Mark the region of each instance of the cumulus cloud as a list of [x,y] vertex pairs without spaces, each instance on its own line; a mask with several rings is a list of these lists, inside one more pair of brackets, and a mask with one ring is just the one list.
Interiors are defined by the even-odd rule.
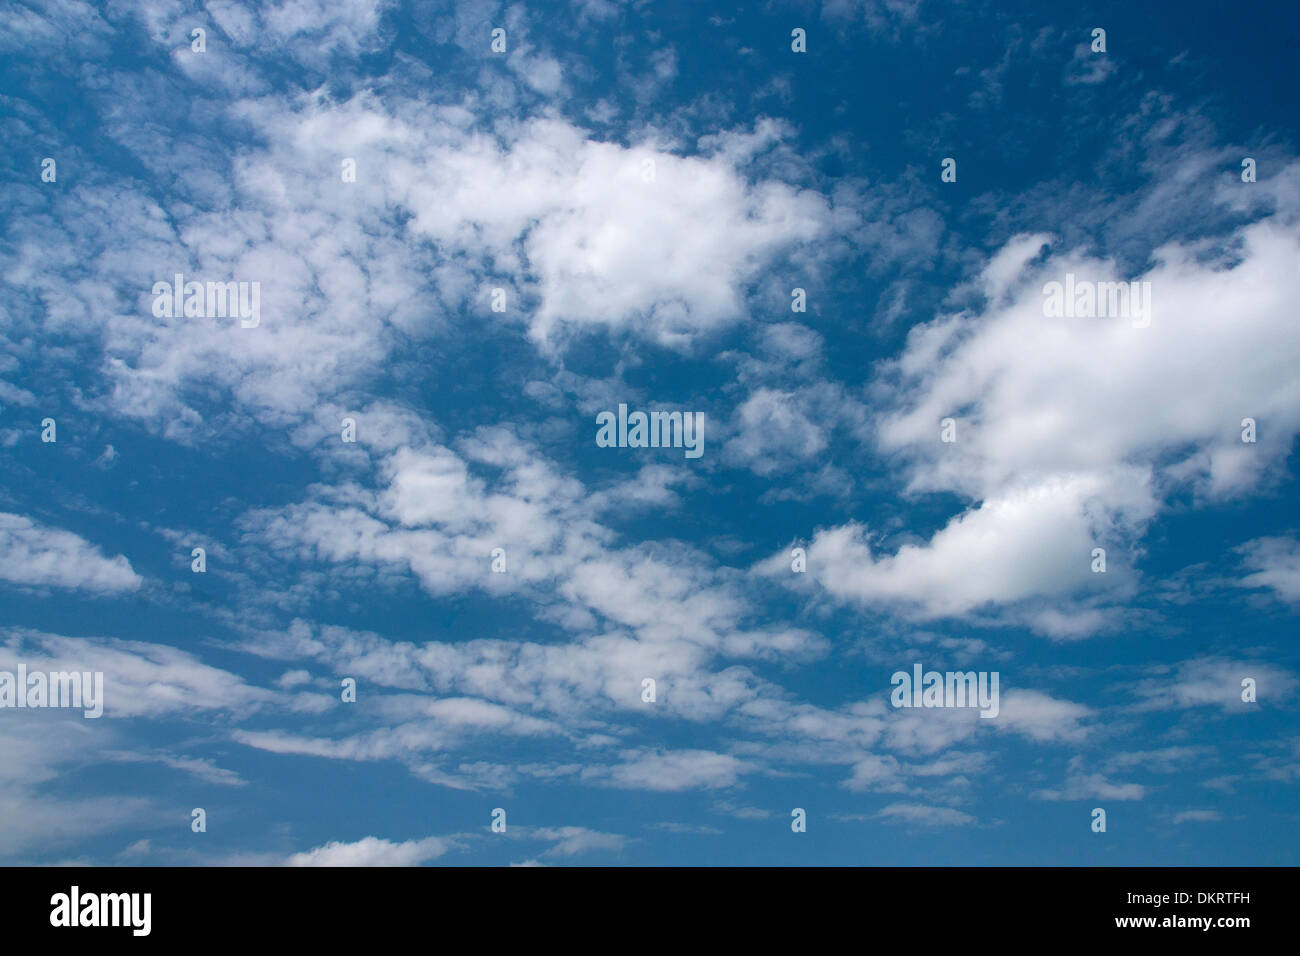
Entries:
[[[1170,494],[1181,490],[1209,500],[1249,491],[1283,463],[1300,428],[1300,389],[1292,372],[1300,356],[1290,317],[1300,281],[1291,265],[1300,249],[1296,197],[1278,185],[1272,213],[1239,228],[1231,238],[1232,258],[1213,255],[1204,243],[1169,242],[1156,252],[1152,268],[1137,276],[1119,275],[1113,263],[1049,247],[1049,236],[1017,236],[991,257],[976,283],[982,305],[914,327],[900,356],[883,364],[875,392],[889,407],[875,418],[876,443],[902,465],[908,495],[951,492],[970,502],[926,541],[900,543],[891,554],[872,548],[870,528],[855,522],[819,531],[809,549],[809,576],[840,601],[899,605],[925,617],[956,616],[986,607],[1018,608],[1020,620],[1059,637],[1078,637],[1114,622],[1097,605],[1132,592],[1142,537]],[[1049,318],[1045,306],[1047,285],[1068,275],[1082,282],[1149,282],[1149,326],[1137,317]],[[1242,442],[1243,420],[1267,422],[1267,441]],[[1107,576],[1090,572],[1093,547],[1107,550]],[[941,421],[954,419],[955,441],[941,441]],[[1300,174],[1294,165],[1278,176],[1285,183]],[[779,565],[775,557],[762,568],[772,574]]]
[[[736,792],[795,774],[847,802],[870,792],[893,802],[863,819],[933,827],[977,825],[959,806],[973,778],[997,766],[1007,744],[1079,756],[1038,800],[1142,799],[1149,788],[1131,775],[1185,773],[1216,750],[1176,746],[1098,755],[1109,717],[1163,726],[1171,712],[1289,705],[1296,677],[1245,652],[1126,673],[1128,704],[1074,703],[1072,668],[1034,666],[1009,639],[969,640],[966,626],[1022,625],[1064,641],[1120,626],[1144,583],[1146,540],[1168,510],[1245,498],[1280,475],[1300,425],[1294,321],[1300,166],[1264,161],[1253,188],[1206,195],[1231,150],[1186,148],[1135,194],[1078,187],[1048,215],[1025,215],[1004,191],[975,198],[968,219],[946,215],[917,173],[894,182],[837,173],[858,144],[709,98],[671,103],[691,54],[660,33],[651,52],[611,37],[618,96],[589,89],[602,23],[621,34],[643,11],[594,0],[550,12],[584,32],[547,35],[521,5],[441,1],[391,15],[388,0],[296,0],[245,7],[227,0],[126,0],[103,10],[59,0],[16,13],[0,48],[80,78],[78,110],[53,110],[39,83],[18,91],[0,125],[13,142],[48,143],[63,165],[57,185],[18,174],[0,253],[0,377],[0,400],[31,410],[64,399],[93,425],[76,449],[97,479],[141,492],[141,443],[213,477],[231,524],[197,513],[135,523],[174,544],[205,540],[217,595],[187,611],[213,647],[262,659],[213,667],[188,645],[0,630],[0,665],[105,671],[110,720],[0,735],[0,816],[21,822],[0,836],[0,853],[137,826],[157,809],[149,800],[60,798],[55,777],[73,765],[152,762],[237,798],[258,790],[186,741],[131,746],[128,729],[213,723],[219,738],[259,750],[243,773],[317,759],[399,762],[418,782],[479,793],[556,785],[700,798],[738,820],[768,820],[788,812],[768,791],[740,804]],[[123,554],[17,514],[0,514],[0,578],[25,589],[64,588],[140,604],[144,625],[198,593],[188,573],[148,588]],[[960,658],[989,656],[1050,688],[1005,687],[996,720],[967,709],[893,711],[878,663],[917,643]],[[708,403],[711,453],[690,470],[624,455],[587,461],[591,409],[666,395]],[[1152,321],[1046,318],[1042,287],[1065,277],[1150,282]],[[180,272],[189,280],[259,281],[263,321],[254,329],[222,317],[154,315],[152,286]],[[463,838],[366,838],[240,858],[293,865],[416,865],[440,859]],[[1295,540],[1268,536],[1242,545],[1240,585],[1298,603]],[[929,33],[912,0],[830,0],[821,11],[837,30]],[[510,829],[544,861],[623,851],[632,838],[577,825]],[[1046,74],[1083,96],[1117,70],[1116,61],[1066,49]],[[1295,781],[1294,741],[1268,741],[1247,758],[1264,778]],[[1154,223],[1182,238],[1134,258],[1105,258]],[[1178,120],[1146,106],[1127,121],[1157,127],[1143,144],[1186,132]],[[404,45],[378,58],[399,27],[439,53],[433,64]],[[749,106],[790,97],[791,76],[775,75]],[[785,541],[807,542],[808,574],[792,574]],[[1138,147],[1125,126],[1111,156],[1128,168]],[[943,618],[961,623],[938,637],[899,630]],[[124,856],[169,854],[162,839],[132,841]],[[339,675],[362,684],[357,705],[338,706]],[[980,77],[998,100],[1010,54]],[[234,488],[224,481],[223,449],[249,471]],[[117,46],[148,52],[146,70],[107,55]],[[789,288],[808,291],[809,312],[790,322]],[[727,565],[781,547],[755,574]],[[490,29],[507,27],[508,53],[489,53]],[[1244,676],[1258,681],[1259,705],[1239,701]],[[188,50],[192,27],[207,29],[207,54]],[[83,137],[53,114],[90,117]],[[356,422],[358,441],[337,441],[342,418]],[[1245,417],[1258,421],[1258,442],[1239,440]],[[955,419],[956,442],[939,441],[941,419]],[[809,600],[793,609],[772,578]],[[1107,574],[1094,573],[1094,547],[1106,548]],[[3,489],[17,512],[28,490]],[[490,569],[501,546],[509,573]]]
[[993,721],[998,727],[1016,731],[1030,739],[1039,741],[1056,740],[1079,742],[1086,736],[1087,728],[1081,722],[1094,713],[1088,707],[1068,701],[1054,698],[1042,692],[1030,690],[1013,690],[1002,695],[998,717]]
[[397,843],[384,839],[369,836],[353,842],[332,841],[308,851],[293,854],[284,861],[283,865],[293,867],[409,867],[427,863],[444,855],[453,845],[450,841],[434,837]]
[[143,581],[123,555],[107,557],[92,544],[74,533],[42,525],[20,515],[0,513],[0,578],[22,586],[76,589],[105,594],[135,591]]
[[[928,617],[954,616],[993,604],[1006,604],[1044,595],[1069,595],[1092,584],[1091,553],[1104,528],[1102,515],[1089,515],[1089,506],[1104,488],[1094,477],[1075,476],[1049,480],[1038,486],[1017,487],[958,516],[925,543],[901,545],[894,554],[875,555],[865,526],[854,523],[818,532],[808,547],[809,572],[828,592],[842,599],[867,603],[891,603],[914,607]],[[1130,490],[1134,505],[1149,512],[1154,506],[1143,483]]]

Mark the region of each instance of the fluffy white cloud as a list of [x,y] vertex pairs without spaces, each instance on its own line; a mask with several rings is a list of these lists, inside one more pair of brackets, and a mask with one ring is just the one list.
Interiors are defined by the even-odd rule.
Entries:
[[[1060,637],[1078,637],[1114,621],[1096,605],[1132,590],[1141,537],[1168,495],[1181,489],[1206,498],[1245,493],[1283,463],[1300,428],[1300,340],[1294,334],[1292,302],[1300,295],[1300,274],[1292,267],[1300,251],[1295,190],[1300,165],[1279,172],[1271,214],[1239,228],[1222,247],[1171,242],[1157,251],[1153,268],[1138,277],[1117,276],[1114,265],[1071,251],[1039,256],[1049,237],[1018,237],[991,259],[977,281],[983,306],[913,328],[902,354],[882,367],[874,395],[888,407],[876,417],[876,441],[903,466],[908,495],[950,491],[972,502],[925,542],[900,544],[893,553],[876,554],[866,528],[852,523],[819,532],[809,549],[809,575],[839,600],[897,604],[925,617],[954,616],[989,606],[1015,607],[1021,621]],[[1071,276],[1078,282],[1149,282],[1149,317],[1048,318],[1045,307],[1047,283]],[[1092,548],[1107,548],[1107,575],[1090,574]],[[1259,442],[1242,442],[1244,418],[1258,422]],[[956,441],[941,441],[940,422],[955,419]],[[777,555],[762,568],[773,575],[787,563]]]
[[452,846],[450,841],[434,837],[397,843],[372,836],[353,842],[332,841],[309,851],[293,854],[284,861],[284,866],[299,867],[382,867],[417,866],[443,856]]
[[[448,332],[454,322],[499,320],[518,325],[544,350],[560,349],[574,330],[597,327],[680,347],[748,315],[747,288],[775,259],[808,246],[827,229],[829,202],[818,193],[748,174],[747,157],[721,145],[684,155],[696,145],[649,139],[636,146],[602,141],[581,127],[554,117],[503,123],[490,135],[475,124],[475,99],[452,103],[387,93],[331,102],[321,92],[294,97],[246,95],[217,106],[231,122],[251,127],[257,137],[231,158],[218,142],[171,148],[115,124],[108,129],[154,173],[196,184],[198,202],[160,206],[146,187],[118,178],[99,184],[92,168],[76,186],[47,198],[41,241],[23,240],[0,263],[15,297],[14,349],[31,351],[25,333],[72,333],[101,374],[111,408],[182,439],[219,428],[195,402],[195,385],[275,425],[295,423],[379,372],[394,351]],[[260,324],[254,329],[221,317],[155,317],[151,289],[180,272],[190,281],[260,282]],[[170,106],[162,89],[124,90],[161,112]],[[504,316],[490,312],[490,291],[499,286],[509,295]],[[357,170],[355,183],[340,179],[343,143]],[[220,55],[182,56],[183,61],[218,63]]]
[[827,438],[819,422],[810,415],[799,395],[767,388],[760,388],[750,395],[737,409],[735,427],[738,434],[724,446],[724,454],[751,467],[757,474],[767,475],[781,469],[783,461],[801,462],[818,454],[826,448]]
[[[991,603],[1008,603],[1042,595],[1067,595],[1093,585],[1116,580],[1096,577],[1091,573],[1092,549],[1099,544],[1109,544],[1107,517],[1090,508],[1101,493],[1112,489],[1093,475],[1055,476],[1034,486],[1016,486],[957,517],[925,543],[901,545],[895,553],[875,556],[865,527],[853,523],[819,532],[808,547],[809,573],[832,594],[846,600],[914,604],[932,616],[961,614]],[[1131,474],[1130,483],[1115,490],[1113,501],[1126,494],[1131,514],[1150,514],[1156,507],[1144,480]],[[1122,569],[1122,553],[1110,559],[1108,574]]]
[[106,557],[93,545],[74,533],[38,524],[20,515],[0,513],[0,578],[21,585],[37,587],[50,586],[102,593],[134,592],[143,581],[124,556]]
[[[1155,267],[1132,280],[1150,283],[1151,324],[1143,329],[1124,318],[1046,318],[1043,285],[1074,274],[1078,282],[1121,282],[1112,264],[1073,254],[1056,254],[1039,264],[1030,264],[1045,237],[1013,242],[1011,261],[995,258],[984,278],[989,299],[984,311],[943,318],[913,330],[902,357],[893,366],[902,400],[878,422],[881,446],[912,458],[911,489],[950,489],[983,498],[1015,481],[1032,482],[1056,475],[1111,473],[1130,464],[1154,468],[1169,482],[1189,482],[1208,494],[1246,489],[1265,467],[1284,458],[1300,425],[1300,387],[1288,371],[1300,354],[1289,323],[1289,303],[1300,288],[1300,278],[1289,267],[1300,247],[1293,209],[1241,228],[1226,244],[1239,250],[1234,261],[1211,257],[1203,246],[1170,243],[1157,251]],[[1240,421],[1247,416],[1265,424],[1266,439],[1254,446],[1242,443]],[[951,445],[939,442],[939,421],[947,416],[958,420],[958,438]]]
[[1057,699],[1040,691],[1015,690],[1003,693],[998,717],[991,721],[999,728],[1013,730],[1032,740],[1039,741],[1057,740],[1079,742],[1086,736],[1086,729],[1080,722],[1094,713],[1090,708],[1069,701]]
[[[742,288],[765,262],[788,246],[812,240],[824,229],[828,206],[823,197],[776,182],[747,183],[725,155],[678,157],[667,144],[626,147],[596,140],[564,121],[544,119],[503,127],[500,139],[473,134],[458,111],[423,108],[419,125],[407,117],[376,123],[372,105],[360,100],[331,110],[310,109],[294,117],[296,147],[319,151],[326,141],[359,142],[374,155],[377,176],[368,190],[412,211],[411,231],[482,264],[486,281],[490,262],[499,272],[528,277],[518,288],[539,298],[529,323],[532,338],[545,344],[567,325],[604,325],[635,330],[667,344],[686,344],[697,334],[740,319],[744,313]],[[486,289],[474,288],[473,297],[485,306]]]
[[1280,599],[1290,604],[1300,604],[1300,542],[1293,538],[1267,537],[1253,540],[1241,546],[1239,550],[1243,557],[1243,564],[1249,572],[1237,582],[1241,587],[1266,589],[1272,592]]

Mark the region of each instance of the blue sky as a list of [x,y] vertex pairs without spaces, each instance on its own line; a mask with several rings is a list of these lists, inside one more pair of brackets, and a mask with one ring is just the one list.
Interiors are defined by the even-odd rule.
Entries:
[[[1031,4],[825,2],[717,7],[696,3],[193,3],[8,4],[0,47],[0,670],[102,671],[104,717],[63,709],[0,709],[0,862],[49,864],[617,864],[1296,865],[1300,748],[1294,627],[1300,595],[1297,483],[1300,207],[1294,12],[1281,5],[1099,4],[1062,13]],[[704,450],[596,446],[596,415],[619,408],[702,413]],[[893,673],[928,670],[999,674],[1000,712],[892,706]],[[154,288],[180,272],[186,281],[258,283],[260,317],[156,314]],[[1149,316],[1048,317],[1043,288],[1068,276],[1085,283],[1134,282],[1149,290]]]

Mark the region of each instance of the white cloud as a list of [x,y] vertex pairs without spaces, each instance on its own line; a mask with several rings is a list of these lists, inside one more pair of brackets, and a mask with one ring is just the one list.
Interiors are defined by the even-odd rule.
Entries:
[[238,675],[204,664],[190,652],[166,645],[92,637],[74,638],[17,629],[0,630],[0,668],[12,671],[22,662],[31,671],[78,671],[103,672],[104,718],[174,715],[217,709],[239,715],[282,699],[285,707],[315,708],[311,698],[283,695],[247,684]]
[[1064,785],[1058,790],[1041,789],[1030,794],[1035,798],[1054,802],[1099,799],[1120,801],[1139,800],[1144,798],[1147,788],[1138,783],[1114,783],[1100,773],[1085,771],[1083,756],[1075,756],[1069,762]]
[[354,842],[332,841],[309,851],[296,853],[287,858],[282,865],[294,867],[400,867],[417,866],[441,857],[454,845],[450,841],[434,837],[398,843],[370,836]]
[[1271,590],[1279,599],[1290,604],[1300,604],[1300,541],[1292,537],[1266,537],[1252,540],[1238,548],[1243,556],[1243,564],[1250,573],[1241,578],[1237,583],[1244,588],[1258,588]]
[[36,587],[50,586],[102,593],[134,592],[143,581],[123,555],[108,558],[93,545],[74,533],[37,524],[27,517],[0,512],[0,578],[21,585]]
[[795,393],[760,387],[737,408],[735,426],[737,435],[724,446],[724,455],[750,467],[759,475],[768,475],[781,469],[783,460],[801,462],[822,452],[827,447],[827,438],[820,423],[802,406],[801,397]]
[[156,762],[175,770],[185,773],[205,783],[217,786],[244,787],[247,783],[237,772],[217,766],[211,759],[179,756],[160,751],[144,752],[118,751],[120,752],[105,752],[106,758],[125,763]]
[[1090,43],[1076,46],[1071,60],[1067,65],[1064,76],[1064,82],[1068,85],[1094,85],[1104,81],[1119,69],[1115,59],[1115,54],[1111,52],[1093,52]]
[[605,780],[618,787],[664,791],[728,787],[737,783],[741,775],[751,769],[746,763],[732,756],[704,750],[660,751],[631,752],[623,754],[626,762],[606,768],[587,767],[582,775],[589,779]]
[[850,778],[846,783],[848,789],[859,792],[900,792],[906,790],[905,777],[902,766],[896,758],[887,754],[866,756],[853,766]]
[[[1,260],[16,317],[8,336],[17,352],[39,331],[76,331],[111,409],[183,441],[224,430],[196,397],[233,399],[237,409],[277,426],[294,424],[383,370],[394,350],[447,333],[453,322],[501,321],[525,330],[544,351],[562,348],[572,332],[598,327],[687,349],[702,336],[748,317],[747,286],[778,258],[811,248],[827,227],[829,203],[821,194],[750,174],[744,155],[649,139],[631,146],[599,141],[588,131],[556,117],[501,123],[490,136],[474,126],[475,97],[452,103],[387,91],[335,103],[319,92],[293,97],[251,94],[214,105],[232,122],[252,126],[256,138],[232,156],[216,140],[174,149],[119,123],[107,131],[155,174],[191,183],[203,200],[160,205],[147,185],[86,169],[77,185],[51,195],[45,241],[21,241]],[[152,287],[179,272],[188,280],[260,282],[262,319],[255,329],[221,317],[154,317]],[[166,88],[149,85],[123,90],[146,110],[172,107]],[[230,76],[222,53],[190,54],[179,60]],[[340,180],[340,142],[357,165],[356,183]],[[504,316],[489,311],[489,292],[498,286],[510,296]],[[285,23],[308,46],[322,39]],[[643,182],[643,161],[654,162],[654,182]],[[350,13],[336,25],[344,34],[356,18]],[[288,20],[313,11],[286,6]],[[547,73],[539,59],[527,74]]]
[[577,826],[568,826],[555,828],[531,828],[524,833],[525,837],[555,841],[555,844],[543,855],[570,857],[598,850],[620,852],[627,842],[625,837],[616,834],[604,833]]
[[[1229,713],[1245,713],[1263,706],[1275,706],[1290,699],[1294,694],[1298,682],[1294,674],[1283,668],[1261,661],[1232,660],[1219,657],[1203,657],[1182,662],[1174,666],[1153,668],[1153,676],[1137,682],[1131,690],[1141,700],[1133,706],[1139,710],[1172,710],[1208,706],[1220,708]],[[1242,701],[1243,683],[1248,678],[1255,682],[1255,702]]]
[[879,819],[903,821],[907,823],[928,826],[968,826],[977,822],[975,817],[952,808],[902,803],[895,803],[882,808],[876,815]]
[[[808,573],[831,594],[843,600],[907,605],[930,617],[960,615],[994,603],[1010,603],[1047,595],[1069,595],[1113,580],[1091,573],[1092,549],[1100,540],[1109,543],[1105,515],[1092,513],[1091,504],[1111,488],[1092,475],[1052,477],[1037,485],[1017,485],[957,516],[927,542],[901,545],[894,554],[875,555],[864,525],[850,524],[818,532],[808,547]],[[1113,491],[1112,500],[1128,499],[1129,513],[1149,514],[1155,506],[1141,476],[1131,475],[1129,483]],[[1114,575],[1123,568],[1121,551],[1109,560],[1108,573]]]
[[1002,694],[998,717],[990,721],[999,728],[1013,730],[1032,740],[1039,741],[1054,740],[1076,742],[1082,741],[1088,732],[1080,722],[1094,713],[1088,707],[1068,701],[1054,698],[1043,692],[1031,690],[1012,690]]
[[[952,492],[973,502],[924,543],[903,543],[892,553],[876,554],[866,528],[854,522],[819,532],[809,549],[809,575],[840,601],[897,604],[926,617],[963,615],[987,606],[1015,609],[1021,621],[1060,637],[1077,637],[1114,622],[1097,605],[1132,592],[1142,536],[1169,494],[1184,489],[1206,499],[1246,493],[1283,464],[1300,427],[1300,339],[1294,335],[1292,302],[1300,295],[1300,274],[1292,267],[1300,251],[1295,196],[1278,186],[1272,215],[1241,227],[1224,243],[1237,251],[1229,262],[1202,243],[1169,243],[1156,251],[1151,269],[1133,280],[1150,283],[1150,326],[1121,318],[1047,318],[1043,285],[1071,274],[1084,281],[1121,281],[1114,265],[1072,251],[1035,259],[1047,237],[1016,237],[989,261],[978,282],[986,297],[984,306],[913,328],[901,357],[884,364],[874,391],[888,407],[876,417],[878,447],[903,465],[907,494]],[[1244,417],[1265,424],[1257,444],[1240,440]],[[1090,573],[1091,549],[1107,548],[1107,575]],[[956,441],[941,442],[940,421],[956,420]],[[783,562],[774,557],[762,569],[773,574]],[[1278,175],[1284,181],[1299,174],[1294,166]]]
[[1219,811],[1210,809],[1202,810],[1191,809],[1179,812],[1173,815],[1171,822],[1176,825],[1188,822],[1216,822],[1224,819]]
[[44,713],[7,711],[0,723],[0,816],[6,823],[0,830],[0,856],[22,864],[24,852],[46,852],[50,847],[71,844],[128,826],[137,826],[157,820],[159,809],[151,798],[106,792],[93,796],[66,795],[58,784],[65,776],[100,760],[100,749],[119,742],[112,730],[91,732],[82,717],[55,721],[40,719]]

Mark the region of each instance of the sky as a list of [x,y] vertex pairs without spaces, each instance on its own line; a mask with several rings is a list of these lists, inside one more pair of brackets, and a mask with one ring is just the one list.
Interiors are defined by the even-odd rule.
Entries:
[[[5,2],[0,64],[0,863],[120,865],[1295,865],[1300,862],[1297,619],[1300,602],[1296,437],[1300,430],[1300,92],[1292,70],[1300,20],[1284,4],[1100,3],[1053,10],[1033,2],[476,2]],[[102,710],[5,703],[5,674],[102,674]],[[998,681],[992,708],[941,695],[924,707],[895,688],[915,670]],[[692,439],[650,448],[599,430],[620,408],[698,423]],[[176,275],[204,290],[241,289],[243,313],[203,295],[171,308]],[[1072,307],[1052,311],[1054,282]]]

